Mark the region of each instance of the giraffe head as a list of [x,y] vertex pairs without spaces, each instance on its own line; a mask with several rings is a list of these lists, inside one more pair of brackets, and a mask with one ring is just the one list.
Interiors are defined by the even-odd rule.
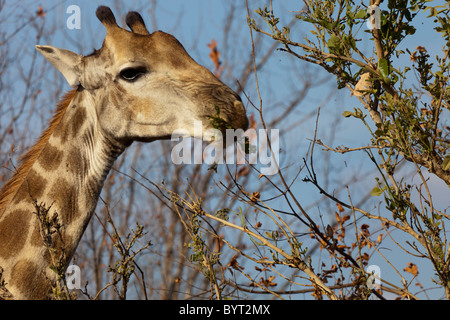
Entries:
[[201,121],[203,131],[212,128],[212,118],[217,117],[233,129],[247,129],[248,123],[244,107],[238,95],[204,67],[194,61],[175,37],[162,31],[148,32],[141,16],[136,12],[129,12],[126,18],[126,22],[131,31],[119,27],[111,10],[107,7],[101,5],[96,12],[96,16],[106,28],[107,32],[102,48],[87,56],[80,55],[70,51],[49,46],[36,46],[37,50],[58,69],[72,86],[79,84],[81,89],[94,101],[96,116],[102,130],[119,141],[128,144],[135,140],[147,142],[170,137],[174,130],[182,129],[194,136],[194,121]]

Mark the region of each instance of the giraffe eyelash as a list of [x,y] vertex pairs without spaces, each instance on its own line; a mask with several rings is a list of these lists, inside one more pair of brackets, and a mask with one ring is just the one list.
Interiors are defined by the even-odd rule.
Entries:
[[129,67],[120,71],[119,76],[124,80],[129,82],[133,82],[137,80],[143,75],[147,73],[147,68],[145,67]]

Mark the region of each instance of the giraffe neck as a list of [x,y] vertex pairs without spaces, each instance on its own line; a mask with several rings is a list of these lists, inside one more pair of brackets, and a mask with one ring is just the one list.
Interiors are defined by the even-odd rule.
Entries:
[[[15,298],[40,299],[48,296],[49,290],[57,275],[50,267],[61,266],[65,270],[72,257],[84,231],[94,211],[105,179],[115,160],[123,151],[125,146],[105,135],[98,125],[92,96],[84,90],[76,93],[66,108],[63,115],[46,142],[42,146],[39,155],[35,156],[30,168],[20,185],[2,214],[0,210],[0,265],[4,270],[3,276],[7,283],[7,288]],[[50,225],[45,225],[45,216],[51,221]]]

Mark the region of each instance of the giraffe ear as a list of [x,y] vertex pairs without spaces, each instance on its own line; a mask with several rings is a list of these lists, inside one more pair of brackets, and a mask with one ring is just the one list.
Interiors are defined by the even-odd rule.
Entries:
[[36,49],[52,64],[61,72],[71,87],[80,82],[79,65],[83,57],[71,51],[63,49],[59,49],[51,46],[45,45],[36,45]]

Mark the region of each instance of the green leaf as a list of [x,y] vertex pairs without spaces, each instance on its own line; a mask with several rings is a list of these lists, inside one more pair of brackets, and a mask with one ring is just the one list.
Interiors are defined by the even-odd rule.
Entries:
[[386,59],[383,58],[379,60],[379,66],[378,64],[379,70],[379,72],[384,81],[384,82],[389,83],[389,68],[388,63]]
[[354,19],[363,19],[365,18],[367,13],[366,9],[361,9],[355,14]]
[[349,45],[352,49],[356,49],[356,43],[355,39],[351,36],[348,36],[343,39],[345,39],[345,43]]
[[371,192],[371,195],[374,196],[381,196],[383,194],[383,190],[381,189],[377,186],[373,188]]
[[449,170],[450,170],[450,155],[446,155],[442,163],[442,169],[446,171]]
[[330,52],[334,52],[340,45],[340,41],[339,37],[334,34],[333,33],[330,37],[330,38],[327,43],[330,50]]
[[354,113],[350,111],[344,111],[342,115],[347,118],[351,116],[354,116]]

